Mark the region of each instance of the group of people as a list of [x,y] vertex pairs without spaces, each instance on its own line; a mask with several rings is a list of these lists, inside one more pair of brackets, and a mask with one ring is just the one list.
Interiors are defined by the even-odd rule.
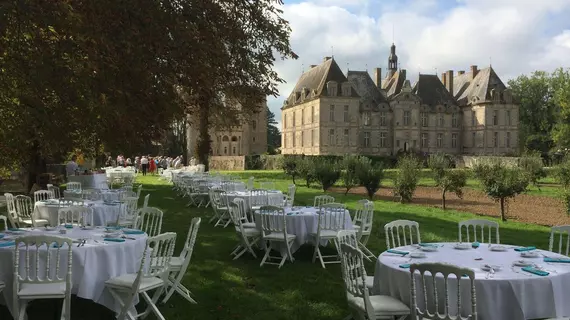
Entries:
[[159,168],[167,169],[170,168],[181,168],[184,164],[182,155],[174,158],[170,157],[162,156],[151,157],[150,155],[136,156],[133,161],[131,158],[125,158],[122,154],[117,156],[116,160],[109,156],[105,164],[106,167],[123,167],[134,166],[136,172],[142,172],[143,176],[148,173],[152,174],[156,174]]

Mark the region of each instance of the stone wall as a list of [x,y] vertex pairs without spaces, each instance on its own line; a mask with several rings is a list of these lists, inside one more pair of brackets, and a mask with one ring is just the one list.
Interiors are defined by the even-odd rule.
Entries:
[[231,171],[240,170],[245,170],[245,156],[209,156],[209,162],[210,170],[227,170]]
[[517,157],[502,157],[482,156],[460,156],[456,158],[456,166],[462,168],[470,168],[479,161],[483,161],[493,159],[500,159],[504,162],[513,166],[517,165],[518,163],[519,158]]

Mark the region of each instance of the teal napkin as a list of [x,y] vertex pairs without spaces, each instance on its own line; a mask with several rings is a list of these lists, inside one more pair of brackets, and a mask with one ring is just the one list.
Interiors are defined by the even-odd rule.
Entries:
[[64,227],[68,229],[72,229],[73,227],[73,225],[71,224],[65,224]]
[[523,267],[522,269],[523,271],[531,273],[536,275],[543,276],[548,276],[549,274],[549,272],[548,272],[531,267]]
[[406,269],[410,268],[411,264],[402,264],[398,266],[401,268]]
[[532,246],[527,247],[515,248],[514,250],[518,252],[522,252],[536,250],[536,247]]
[[436,244],[430,243],[420,243],[419,246],[426,247],[440,247]]
[[126,234],[135,235],[144,234],[145,232],[141,230],[123,230],[123,233]]
[[480,243],[476,241],[477,242],[473,242],[472,245],[473,248],[478,248],[480,245]]
[[1,240],[4,236],[4,234],[2,233],[0,233],[0,238]]
[[7,230],[12,231],[17,231],[15,232],[21,231],[25,231],[27,230],[16,228],[10,228]]
[[0,247],[6,247],[13,246],[15,245],[15,241],[8,241],[6,242],[0,242]]
[[54,248],[59,248],[63,247],[63,243],[60,247],[57,243],[53,243],[51,247]]
[[396,254],[404,256],[408,254],[409,254],[409,252],[396,250],[390,249],[386,251],[389,253]]
[[563,263],[570,263],[570,258],[552,258],[546,257],[542,260],[545,262]]
[[117,238],[106,238],[102,240],[105,240],[103,241],[116,242],[125,242],[125,239]]

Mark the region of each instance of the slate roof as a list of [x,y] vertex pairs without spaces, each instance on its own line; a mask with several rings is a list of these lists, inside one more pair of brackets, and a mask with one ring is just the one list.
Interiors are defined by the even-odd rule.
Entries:
[[353,88],[356,89],[357,94],[361,97],[361,103],[371,103],[375,105],[382,103],[386,103],[387,101],[382,94],[370,76],[367,71],[348,71],[347,77],[349,81],[353,84]]
[[401,90],[405,80],[406,80],[406,70],[401,70],[401,69],[397,71],[396,71],[392,77],[384,81],[383,84],[382,89],[386,90],[387,96],[389,98],[393,97],[393,96],[398,94]]
[[456,105],[456,102],[452,94],[448,91],[440,80],[437,75],[424,74],[420,74],[418,80],[412,89],[412,93],[418,95],[421,99],[423,104],[426,104],[430,106],[443,105]]
[[[348,81],[340,68],[333,58],[329,58],[329,59],[320,64],[308,70],[302,74],[288,98],[288,105],[292,106],[300,103],[300,94],[304,87],[305,88],[309,89],[309,95],[314,89],[316,92],[316,96],[306,99],[305,102],[309,99],[314,99],[323,96],[327,96],[326,84],[330,81],[336,81],[338,84],[338,88],[337,92],[341,93],[341,84]],[[353,87],[351,94],[352,97],[358,97],[358,94]]]
[[492,67],[489,67],[484,69],[479,70],[474,79],[472,79],[472,72],[468,72],[454,77],[453,82],[454,89],[453,95],[460,105],[466,105],[471,102],[475,96],[476,101],[485,101],[491,99],[490,94],[491,90],[494,89],[501,91],[505,90],[506,87]]

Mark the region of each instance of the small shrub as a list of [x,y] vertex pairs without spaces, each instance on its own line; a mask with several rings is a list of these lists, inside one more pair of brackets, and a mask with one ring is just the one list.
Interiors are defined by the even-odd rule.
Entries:
[[342,174],[345,190],[345,196],[350,190],[350,189],[357,185],[358,185],[357,168],[361,157],[354,155],[347,155],[343,158],[342,163],[344,171],[343,176]]
[[506,222],[505,204],[509,198],[513,198],[527,189],[529,183],[529,179],[526,173],[519,167],[509,167],[503,162],[499,160],[493,160],[486,162],[478,162],[473,168],[476,177],[480,182],[486,194],[495,201],[500,203],[501,213],[501,219]]
[[553,175],[556,181],[562,185],[562,187],[566,188],[566,189],[570,188],[570,159],[560,163],[560,164],[555,167],[553,171]]
[[305,157],[299,161],[297,165],[297,166],[299,177],[305,179],[306,183],[306,186],[309,188],[312,182],[316,181],[315,170],[315,161],[310,157]]
[[317,180],[321,183],[322,187],[325,192],[331,187],[340,179],[341,173],[340,167],[336,161],[328,160],[323,160],[322,162],[314,166],[315,170],[315,176]]
[[421,162],[413,156],[407,155],[400,158],[397,165],[397,169],[398,169],[394,178],[394,195],[400,197],[400,202],[404,203],[411,201],[416,188],[420,178],[420,173],[422,166]]
[[282,167],[285,173],[286,174],[292,178],[292,181],[294,185],[295,183],[295,177],[299,176],[298,167],[298,162],[299,162],[298,158],[293,156],[283,158]]
[[546,171],[544,168],[542,158],[539,152],[529,152],[522,156],[519,160],[519,167],[525,172],[528,177],[530,182],[540,190],[539,180],[546,177]]
[[374,195],[379,189],[381,185],[381,182],[384,176],[384,172],[383,167],[381,163],[374,165],[371,164],[369,159],[366,158],[366,160],[361,161],[357,164],[356,171],[356,175],[361,185],[366,189],[369,199],[372,200]]
[[460,200],[463,195],[462,190],[465,186],[467,181],[467,172],[464,170],[451,170],[451,163],[448,156],[442,153],[437,153],[430,156],[428,160],[428,165],[431,170],[435,185],[442,191],[442,209],[446,210],[446,193],[449,191],[454,192]]

